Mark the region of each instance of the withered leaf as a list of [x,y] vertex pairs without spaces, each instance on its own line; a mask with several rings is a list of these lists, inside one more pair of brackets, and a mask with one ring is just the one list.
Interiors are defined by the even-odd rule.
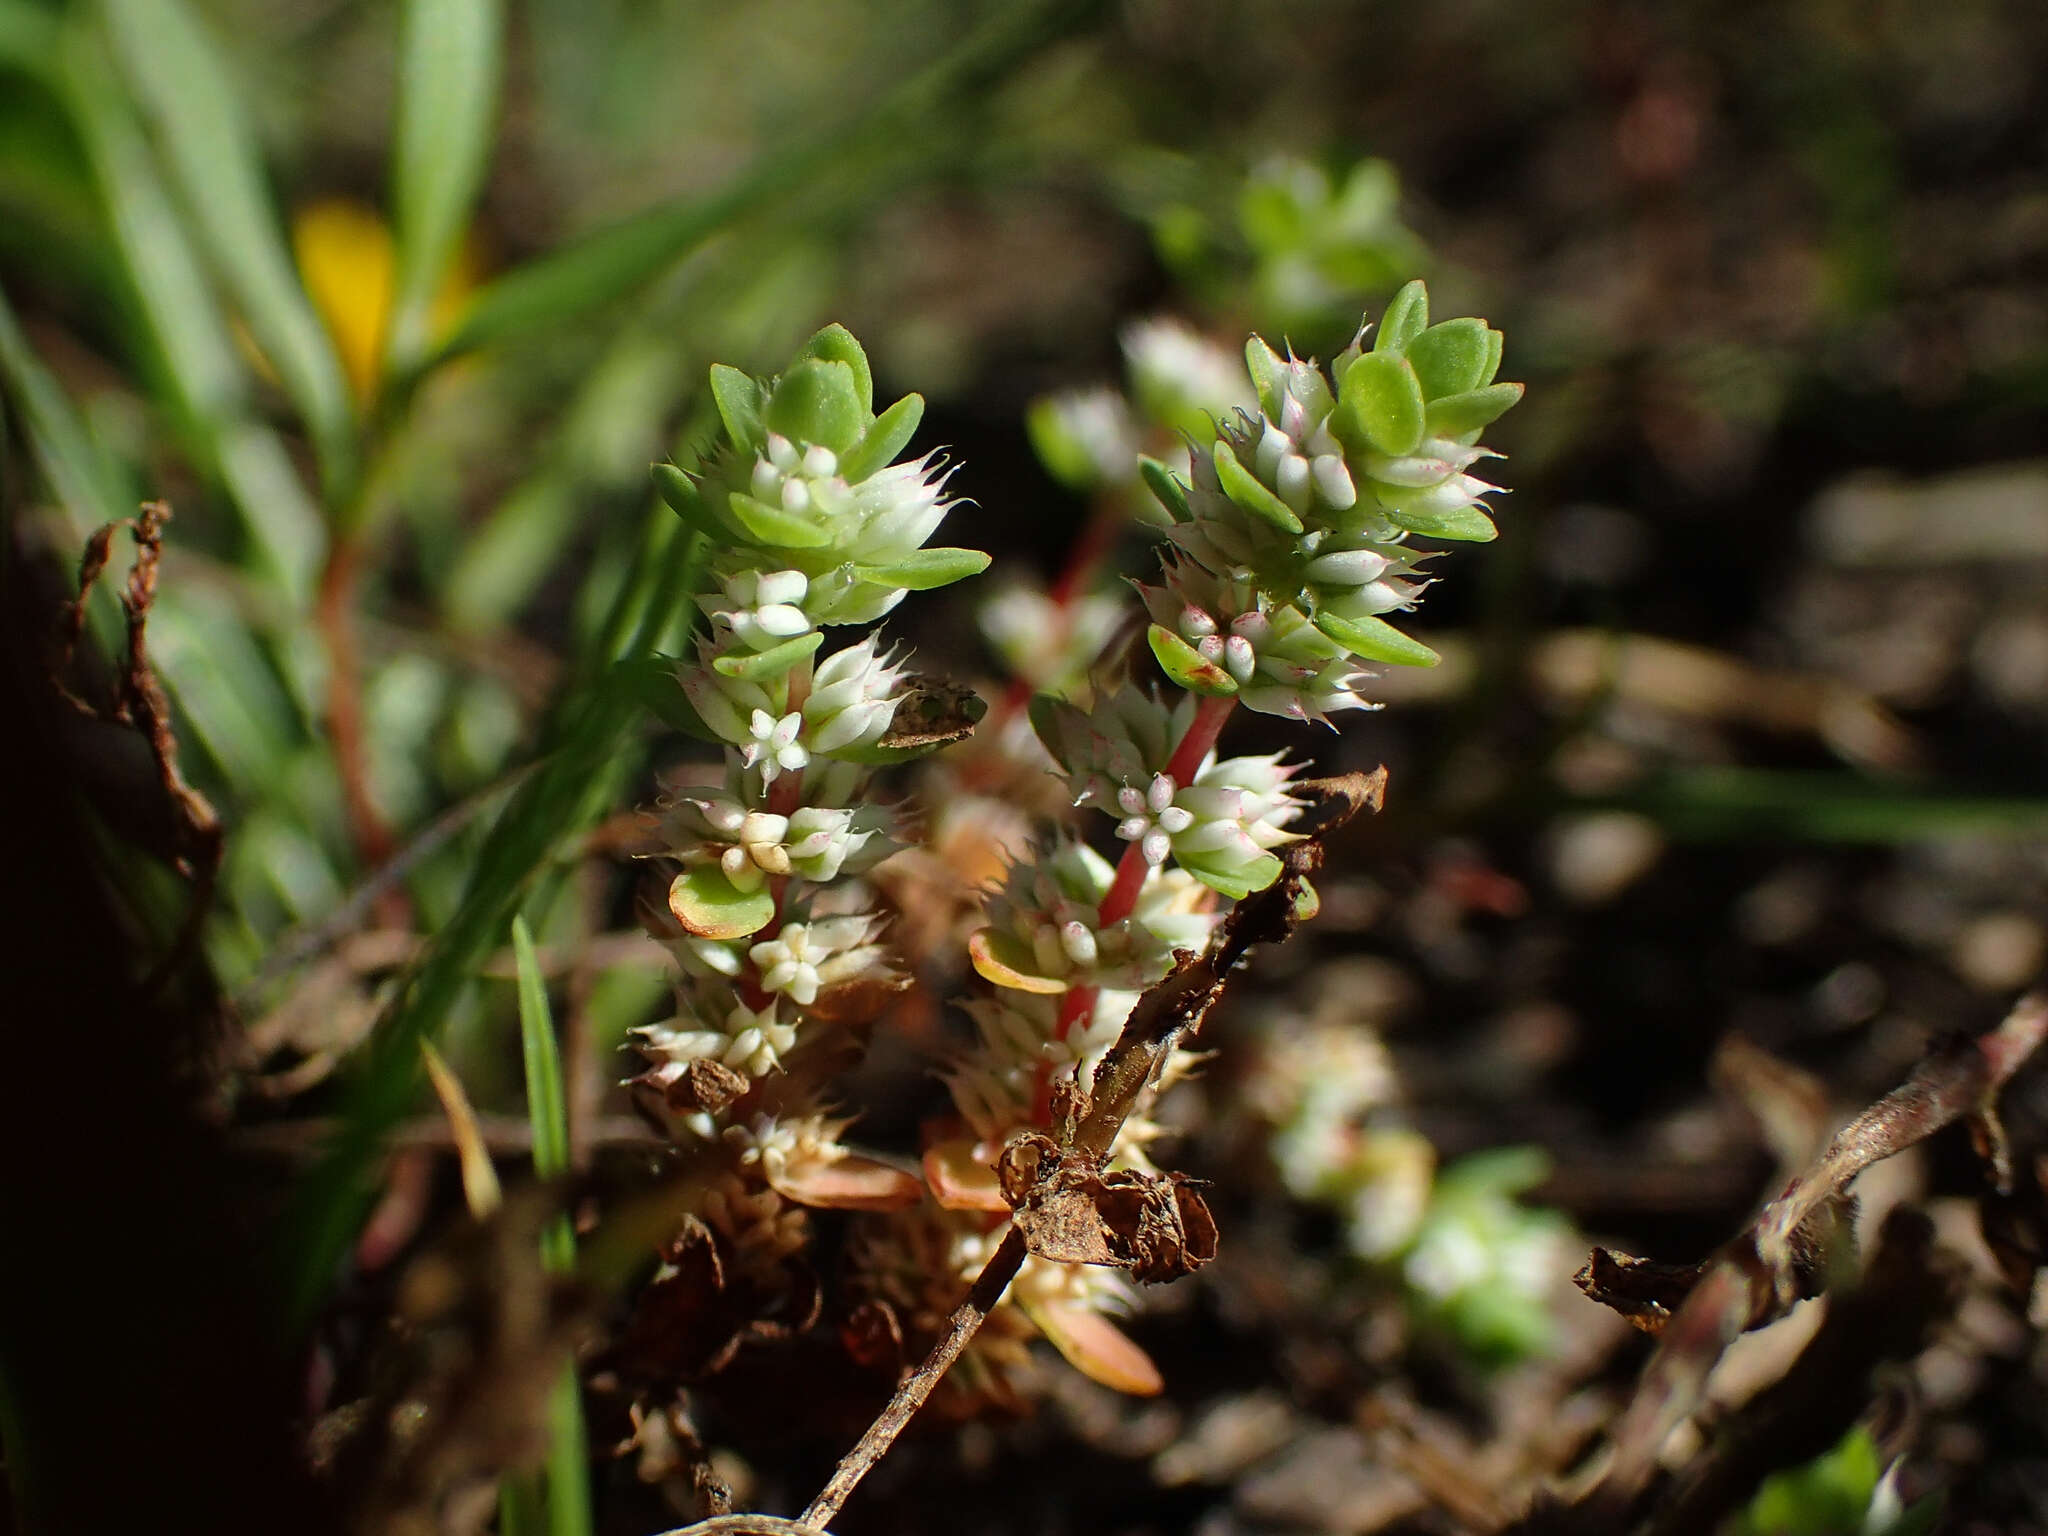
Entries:
[[889,729],[879,739],[878,746],[894,751],[926,749],[955,743],[969,736],[986,711],[986,704],[969,688],[944,678],[923,674],[905,676]]
[[1158,1283],[1182,1277],[1209,1262],[1217,1252],[1217,1228],[1205,1202],[1182,1176],[1119,1171],[1103,1174],[1084,1161],[1066,1161],[1052,1139],[1036,1134],[1019,1137],[1006,1149],[998,1170],[1006,1199],[1012,1202],[1014,1222],[1032,1254],[1059,1262],[1095,1264],[1124,1269],[1139,1283]]

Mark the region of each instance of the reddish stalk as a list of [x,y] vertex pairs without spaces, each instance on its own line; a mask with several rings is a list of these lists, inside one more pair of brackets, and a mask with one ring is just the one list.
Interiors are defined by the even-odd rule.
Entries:
[[[369,781],[360,662],[352,607],[365,551],[358,540],[339,534],[330,548],[316,598],[316,623],[328,650],[329,674],[326,703],[327,724],[352,842],[363,867],[372,870],[386,863],[397,849],[394,834],[377,805]],[[392,890],[377,901],[378,920],[385,926],[403,927],[409,923],[409,905],[402,891]]]

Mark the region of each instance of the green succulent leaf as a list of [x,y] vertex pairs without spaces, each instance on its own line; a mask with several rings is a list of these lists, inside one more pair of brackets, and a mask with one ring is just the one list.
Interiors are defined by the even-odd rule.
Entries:
[[1387,305],[1374,339],[1373,352],[1381,355],[1404,356],[1410,344],[1428,326],[1428,300],[1426,286],[1419,278],[1406,284]]
[[1492,383],[1498,372],[1502,360],[1504,347],[1504,335],[1500,330],[1488,329],[1487,334],[1487,358],[1479,383],[1482,387]]
[[1490,516],[1479,506],[1471,505],[1446,512],[1423,512],[1390,507],[1386,508],[1389,518],[1412,533],[1439,539],[1466,542],[1489,542],[1497,538],[1498,530]]
[[1232,696],[1238,692],[1238,684],[1222,666],[1206,659],[1179,636],[1155,623],[1148,629],[1148,640],[1159,665],[1169,678],[1188,691],[1211,696]]
[[720,675],[737,680],[753,680],[784,675],[794,666],[817,650],[824,638],[822,630],[813,630],[763,651],[729,653],[713,657],[712,666]]
[[1331,426],[1346,446],[1400,457],[1414,453],[1425,437],[1425,402],[1421,383],[1407,358],[1377,351],[1360,356],[1347,371],[1341,383],[1339,404]]
[[1291,534],[1301,534],[1304,525],[1291,509],[1241,464],[1227,442],[1220,439],[1213,444],[1212,458],[1223,492],[1238,507]]
[[870,420],[863,398],[860,379],[846,362],[835,359],[806,359],[793,365],[775,384],[762,416],[767,427],[796,443],[824,446],[836,454],[848,453],[860,440]]
[[668,896],[670,910],[684,929],[696,937],[726,942],[747,937],[763,929],[775,916],[776,902],[766,886],[751,892],[739,892],[716,865],[693,866],[674,878]]
[[1441,658],[1434,650],[1400,631],[1385,621],[1375,617],[1348,619],[1329,613],[1317,614],[1314,623],[1321,632],[1360,659],[1397,665],[1435,666]]
[[992,558],[985,552],[963,548],[937,547],[918,550],[900,560],[881,565],[854,565],[855,574],[862,580],[881,585],[919,591],[935,589],[980,573],[988,567]]
[[789,513],[741,492],[731,492],[727,498],[732,518],[745,533],[760,543],[794,549],[824,548],[832,543],[832,532],[810,519]]
[[925,403],[922,396],[912,392],[896,401],[868,427],[859,445],[841,460],[840,475],[850,483],[858,483],[893,462],[907,445],[921,421]]
[[1139,476],[1175,524],[1189,522],[1192,517],[1185,488],[1164,463],[1147,456],[1141,456],[1138,461]]
[[1284,372],[1284,361],[1262,338],[1254,334],[1246,343],[1245,360],[1262,410],[1269,418],[1278,416],[1280,409],[1281,382]]
[[811,338],[799,354],[799,358],[841,362],[852,372],[861,409],[864,415],[871,417],[873,413],[873,384],[871,367],[863,347],[845,326],[835,322],[824,327]]
[[651,475],[656,488],[665,503],[688,521],[701,517],[703,510],[702,501],[695,484],[687,474],[674,464],[663,462],[651,465]]
[[1406,354],[1428,399],[1461,394],[1479,388],[1485,381],[1489,359],[1493,351],[1488,338],[1493,333],[1483,320],[1462,316],[1427,328],[1410,343]]
[[1430,435],[1461,439],[1484,428],[1517,403],[1525,391],[1521,383],[1495,383],[1477,389],[1431,401],[1427,408],[1427,427]]
[[1269,853],[1262,853],[1241,868],[1224,871],[1208,867],[1182,865],[1190,875],[1233,902],[1271,885],[1282,874],[1283,865],[1279,858]]
[[710,387],[714,402],[731,442],[745,450],[758,451],[764,443],[766,434],[762,418],[763,390],[759,381],[738,369],[722,364],[713,364],[710,370]]

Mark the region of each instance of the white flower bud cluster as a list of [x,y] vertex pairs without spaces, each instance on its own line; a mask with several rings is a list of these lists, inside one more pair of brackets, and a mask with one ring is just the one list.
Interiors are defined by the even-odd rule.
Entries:
[[763,1076],[780,1068],[782,1056],[794,1047],[797,1034],[795,1024],[781,1016],[773,998],[758,1010],[733,1000],[717,1025],[708,1024],[694,1013],[694,1002],[679,998],[679,1014],[669,1021],[643,1026],[634,1032],[641,1052],[652,1063],[657,1085],[665,1088],[694,1061],[707,1059],[753,1077]]
[[856,982],[894,983],[900,974],[889,960],[887,948],[873,941],[882,926],[880,918],[867,914],[785,922],[773,937],[752,945],[747,952],[765,991],[783,995],[800,1007],[811,1007],[824,989]]
[[[1374,675],[1356,664],[1347,650],[1314,627],[1298,605],[1277,604],[1251,582],[1218,577],[1191,558],[1169,557],[1163,564],[1164,586],[1137,586],[1153,621],[1180,638],[1201,658],[1222,666],[1238,687],[1238,701],[1260,712],[1327,724],[1330,712],[1348,708],[1375,708],[1357,690]],[[1380,584],[1384,596],[1395,597],[1401,584],[1389,565]]]
[[1185,871],[1238,876],[1272,848],[1296,839],[1284,829],[1301,811],[1285,787],[1296,770],[1275,757],[1207,760],[1190,785],[1182,789],[1166,773],[1157,773],[1143,789],[1128,784],[1118,790],[1116,804],[1123,817],[1115,828],[1119,839],[1138,844],[1146,863],[1158,868],[1171,854]]
[[[845,478],[840,456],[822,445],[801,445],[772,431],[732,491],[776,515],[773,524],[755,524],[757,536],[809,573],[805,611],[814,625],[872,623],[897,605],[908,588],[863,574],[860,567],[883,568],[917,554],[954,505],[943,493],[951,473],[938,454],[880,468],[853,482]],[[768,553],[766,548],[721,555],[714,566],[742,570],[736,559]]]
[[1104,985],[1120,990],[1141,988],[1168,968],[1173,948],[1200,944],[1207,936],[1209,917],[1176,913],[1171,906],[1187,876],[1169,871],[1141,896],[1140,909],[1129,919],[1104,927],[1097,911],[1114,878],[1112,866],[1084,843],[1064,835],[1053,840],[1048,853],[1012,864],[1001,889],[987,901],[989,953],[1044,982]]
[[731,794],[684,799],[674,807],[664,826],[672,845],[686,862],[714,862],[737,892],[758,891],[767,879],[796,877],[820,884],[869,869],[897,847],[885,834],[879,811],[804,805],[787,814],[761,809]]

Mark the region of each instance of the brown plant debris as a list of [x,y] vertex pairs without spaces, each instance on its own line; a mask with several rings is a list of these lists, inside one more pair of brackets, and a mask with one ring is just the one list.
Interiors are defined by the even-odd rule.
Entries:
[[[1914,1145],[1956,1120],[1968,1121],[1997,1191],[2012,1185],[1995,1104],[2002,1087],[2048,1037],[2048,993],[2024,997],[1997,1028],[1979,1037],[1953,1035],[1936,1043],[1904,1083],[1839,1131],[1816,1161],[1762,1210],[1754,1222],[1688,1277],[1683,1266],[1660,1266],[1597,1249],[1578,1279],[1587,1293],[1661,1335],[1659,1346],[1611,1435],[1613,1458],[1600,1482],[1576,1508],[1592,1528],[1627,1508],[1648,1483],[1668,1434],[1700,1405],[1707,1374],[1737,1336],[1783,1317],[1799,1299],[1829,1289],[1850,1264],[1849,1183],[1864,1169]],[[1878,1308],[1888,1307],[1886,1269],[1876,1264],[1860,1284]],[[1669,1315],[1654,1327],[1659,1310]]]
[[223,826],[208,800],[186,781],[181,771],[169,700],[147,653],[147,623],[156,598],[163,550],[163,530],[173,514],[167,501],[142,503],[137,517],[106,524],[89,536],[80,559],[77,596],[62,608],[54,675],[62,679],[82,635],[91,590],[110,562],[114,537],[125,527],[134,539],[137,554],[119,598],[125,621],[125,657],[111,708],[98,709],[58,682],[58,692],[86,719],[133,728],[145,741],[154,767],[155,786],[170,807],[163,848],[176,870],[193,884],[192,902],[180,931],[148,980],[150,990],[168,978],[194,949],[209,905],[222,854]]

